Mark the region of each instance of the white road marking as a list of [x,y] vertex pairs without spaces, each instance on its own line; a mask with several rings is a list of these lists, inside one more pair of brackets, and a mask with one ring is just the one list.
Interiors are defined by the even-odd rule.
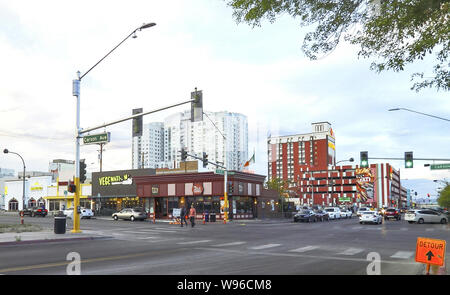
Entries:
[[349,248],[344,251],[337,254],[344,255],[354,255],[359,253],[363,251],[363,249],[359,248]]
[[223,247],[232,246],[245,244],[248,242],[244,242],[242,241],[240,242],[235,242],[221,244],[213,245],[211,246],[215,247]]
[[141,240],[152,239],[156,239],[161,237],[155,237],[151,236],[149,237],[145,237],[137,238]]
[[351,228],[354,230],[357,229],[361,229],[364,227],[360,226],[356,226]]
[[403,227],[399,229],[402,231],[408,231],[408,228],[405,228]]
[[426,231],[434,231],[434,228],[427,228]]
[[414,252],[410,251],[399,251],[394,254],[395,255],[389,256],[392,258],[409,259],[412,255],[413,257]]
[[266,249],[280,246],[282,244],[267,244],[265,245],[258,246],[252,247],[251,247],[248,249],[257,250]]
[[290,250],[287,252],[303,252],[310,251],[316,249],[320,248],[318,247],[320,246],[307,246],[305,247],[298,248],[296,249]]
[[204,243],[212,241],[210,240],[201,240],[197,241],[192,241],[188,242],[176,243],[182,245],[191,244]]

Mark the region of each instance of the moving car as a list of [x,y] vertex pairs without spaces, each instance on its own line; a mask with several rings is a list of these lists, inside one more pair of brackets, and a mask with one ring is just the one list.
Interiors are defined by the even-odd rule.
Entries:
[[317,221],[317,217],[313,211],[312,210],[304,209],[298,213],[294,215],[294,222],[304,221],[311,222],[315,222]]
[[358,209],[357,214],[358,217],[361,217],[361,215],[363,212],[370,211],[370,209],[366,207],[362,207]]
[[394,219],[398,221],[401,220],[401,212],[396,208],[388,208],[385,210],[384,217],[385,220],[390,219]]
[[[83,208],[81,208],[80,211],[80,218],[85,218],[89,219],[94,216],[94,214],[91,209]],[[73,219],[74,208],[70,208],[65,210],[64,209],[63,213],[66,217],[67,218]]]
[[405,215],[405,220],[409,223],[417,223],[422,224],[427,222],[428,223],[439,223],[444,224],[448,223],[448,215],[444,213],[441,213],[437,211],[429,209],[416,209],[414,210],[409,210]]
[[328,214],[330,219],[340,219],[341,217],[340,209],[335,207],[327,207],[329,208],[325,208],[325,210]]
[[317,220],[324,221],[324,220],[329,221],[329,216],[328,212],[327,212],[323,210],[318,210],[314,211],[314,212],[317,218]]
[[27,208],[23,210],[24,217],[26,215],[28,215],[32,217],[36,216],[40,216],[45,217],[47,214],[48,216],[48,210],[41,207],[30,207],[32,208]]
[[352,211],[345,209],[340,209],[341,218],[352,218],[352,213],[353,215]]
[[115,220],[124,219],[133,221],[137,219],[142,221],[143,220],[147,219],[147,213],[141,208],[125,208],[120,211],[112,214],[112,218]]
[[370,223],[381,224],[383,219],[382,215],[377,212],[369,210],[362,212],[360,217],[359,218],[359,223],[361,224]]

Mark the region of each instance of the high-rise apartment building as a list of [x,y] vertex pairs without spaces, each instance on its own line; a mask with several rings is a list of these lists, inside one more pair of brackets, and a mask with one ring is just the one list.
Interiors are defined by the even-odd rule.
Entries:
[[[226,167],[231,170],[242,170],[243,165],[248,159],[248,124],[246,116],[237,113],[223,112],[205,112],[203,121],[195,122],[191,122],[190,110],[183,112],[174,114],[165,118],[164,122],[157,122],[144,125],[142,136],[133,138],[133,169],[144,168],[178,168],[181,161],[181,156],[180,152],[183,147],[191,154],[201,157],[204,151],[208,156],[209,162],[218,162],[222,164],[226,161]],[[215,169],[215,166],[209,165],[207,169]]]
[[316,123],[312,123],[312,132],[310,133],[285,136],[271,137],[268,138],[268,179],[276,178],[288,181],[296,181],[300,174],[300,170],[307,168],[318,170],[327,170],[329,165],[335,165],[335,137],[330,123],[326,122],[320,122]]

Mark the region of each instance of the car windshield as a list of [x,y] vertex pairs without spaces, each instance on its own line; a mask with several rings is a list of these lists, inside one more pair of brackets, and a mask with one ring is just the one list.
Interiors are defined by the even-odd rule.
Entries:
[[326,209],[327,212],[334,212],[334,209]]
[[300,213],[303,214],[308,214],[311,212],[308,210],[301,210]]
[[368,212],[364,212],[361,214],[370,215],[375,214],[375,212],[367,211]]

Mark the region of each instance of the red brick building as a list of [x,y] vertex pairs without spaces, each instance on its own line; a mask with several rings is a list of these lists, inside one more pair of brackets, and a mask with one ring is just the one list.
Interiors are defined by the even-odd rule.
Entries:
[[312,133],[273,137],[268,137],[268,176],[269,180],[276,178],[289,182],[291,199],[296,199],[298,205],[306,204],[327,206],[346,205],[370,205],[374,207],[391,206],[397,206],[401,204],[400,173],[389,164],[373,164],[367,169],[361,169],[357,166],[336,166],[336,149],[335,136],[330,123],[326,122],[312,123]]

